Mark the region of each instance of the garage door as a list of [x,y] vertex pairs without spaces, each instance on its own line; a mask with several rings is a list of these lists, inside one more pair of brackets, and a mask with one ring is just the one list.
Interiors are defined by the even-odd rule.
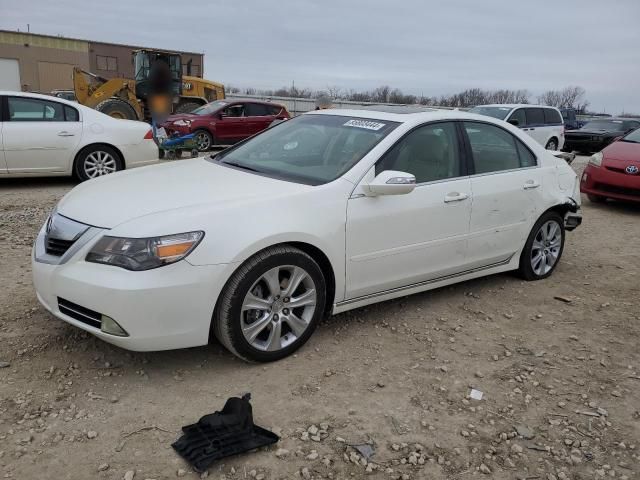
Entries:
[[41,92],[46,93],[56,89],[73,89],[73,65],[71,64],[44,62],[38,62],[39,90]]
[[14,59],[10,59],[0,58],[0,90],[21,91],[21,86],[18,60]]

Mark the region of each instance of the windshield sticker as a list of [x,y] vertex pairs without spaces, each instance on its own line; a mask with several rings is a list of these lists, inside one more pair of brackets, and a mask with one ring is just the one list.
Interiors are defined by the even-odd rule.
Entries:
[[287,151],[296,149],[298,145],[298,142],[294,141],[292,142],[290,142],[284,145],[283,149]]
[[384,127],[385,125],[384,123],[380,123],[372,121],[362,120],[357,120],[353,119],[348,121],[343,126],[347,126],[360,128],[377,131]]

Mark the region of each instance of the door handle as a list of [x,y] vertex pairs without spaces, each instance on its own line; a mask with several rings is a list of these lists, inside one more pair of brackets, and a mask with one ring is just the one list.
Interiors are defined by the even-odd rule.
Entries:
[[461,201],[468,199],[468,195],[464,193],[455,192],[451,192],[445,196],[444,201],[445,203],[449,203]]
[[535,130],[535,128],[531,127],[530,130]]
[[524,185],[523,187],[525,190],[530,189],[534,189],[539,187],[540,185],[540,183],[534,180],[528,180]]
[[66,131],[62,131],[58,133],[58,136],[64,137],[68,137],[76,135],[74,134]]

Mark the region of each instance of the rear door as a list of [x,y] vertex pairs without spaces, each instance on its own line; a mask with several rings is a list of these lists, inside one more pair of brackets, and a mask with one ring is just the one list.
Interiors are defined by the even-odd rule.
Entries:
[[2,131],[4,154],[9,173],[62,173],[70,171],[72,162],[82,135],[82,122],[77,109],[58,102],[29,97],[7,96],[5,102],[5,120]]
[[258,103],[249,103],[246,105],[247,111],[247,120],[251,131],[251,135],[258,133],[267,128],[276,117],[272,114],[271,106]]
[[496,125],[482,122],[464,122],[464,128],[472,161],[472,172],[471,179],[472,201],[468,248],[469,268],[481,268],[508,262],[523,246],[531,225],[539,213],[538,206],[542,204],[542,175],[535,156],[522,142],[509,132]]
[[545,137],[542,144],[552,150],[560,150],[564,144],[564,134],[565,128],[562,116],[559,111],[554,108],[544,108],[545,132]]
[[539,143],[545,146],[546,144],[546,135],[544,113],[543,109],[539,107],[526,107],[525,112],[527,121],[526,127],[522,130],[526,132]]

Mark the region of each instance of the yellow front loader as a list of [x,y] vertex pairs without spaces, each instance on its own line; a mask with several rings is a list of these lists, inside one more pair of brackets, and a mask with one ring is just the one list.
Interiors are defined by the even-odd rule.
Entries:
[[150,116],[147,102],[153,83],[152,73],[157,62],[164,62],[171,72],[172,96],[172,113],[189,112],[209,102],[225,98],[224,85],[197,77],[182,76],[181,56],[175,53],[152,50],[139,50],[132,53],[135,71],[135,79],[114,78],[108,79],[76,67],[73,76],[74,92],[79,103],[116,118],[138,120],[149,120]]

